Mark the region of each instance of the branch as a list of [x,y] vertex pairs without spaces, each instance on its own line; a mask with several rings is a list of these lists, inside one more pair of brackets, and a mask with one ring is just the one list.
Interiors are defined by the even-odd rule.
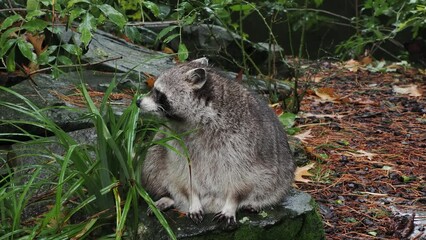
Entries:
[[319,12],[323,13],[336,17],[343,19],[347,21],[351,22],[351,19],[341,15],[328,11],[320,9],[306,8],[286,8],[285,11],[306,11]]
[[178,25],[179,23],[179,21],[175,20],[172,20],[168,21],[164,21],[146,22],[131,22],[126,24],[126,26],[140,26],[157,27],[166,27],[172,25]]
[[21,12],[25,12],[28,10],[25,8],[8,8],[6,9],[0,9],[0,12],[6,12],[11,11],[15,14],[18,14],[15,12],[19,11]]

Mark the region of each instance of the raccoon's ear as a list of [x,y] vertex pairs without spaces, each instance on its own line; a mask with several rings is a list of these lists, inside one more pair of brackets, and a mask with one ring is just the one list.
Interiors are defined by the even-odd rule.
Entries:
[[201,58],[190,61],[194,63],[199,63],[203,65],[208,66],[208,59],[206,57],[203,57]]
[[192,84],[192,86],[194,89],[198,89],[202,88],[205,83],[207,79],[207,74],[205,69],[201,68],[198,68],[190,70],[186,73],[186,81]]

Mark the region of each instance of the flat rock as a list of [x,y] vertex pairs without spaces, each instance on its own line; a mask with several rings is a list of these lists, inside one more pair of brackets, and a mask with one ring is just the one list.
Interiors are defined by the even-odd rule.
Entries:
[[[120,74],[91,71],[83,71],[80,73],[72,72],[61,75],[58,79],[53,79],[50,74],[37,74],[32,77],[37,86],[29,81],[24,81],[9,88],[18,93],[27,99],[39,109],[45,109],[44,114],[64,130],[69,131],[86,128],[91,126],[90,122],[86,119],[82,118],[84,111],[83,107],[80,111],[72,111],[65,106],[76,108],[59,96],[66,96],[75,95],[75,86],[83,82],[91,89],[99,91],[104,91],[115,76],[120,77]],[[11,124],[7,124],[7,121],[13,120],[32,121],[36,120],[25,113],[16,111],[10,108],[0,105],[0,121],[4,123],[0,125],[0,132],[7,133],[21,132]],[[0,103],[10,103],[27,108],[29,113],[32,108],[21,99],[5,91],[0,91]],[[28,124],[20,124],[25,130],[32,134],[43,135],[47,134],[44,129],[35,127]],[[113,105],[118,106],[117,110],[124,109],[123,105],[129,105],[129,100],[124,99],[115,101],[114,100]],[[124,79],[123,82],[128,81]]]
[[102,66],[104,68],[108,68],[111,70],[125,73],[129,72],[133,73],[142,78],[146,78],[145,74],[149,74],[154,76],[158,76],[162,72],[167,69],[171,68],[174,64],[171,56],[167,54],[145,48],[128,42],[109,33],[99,30],[97,30],[93,35],[92,41],[88,47],[88,52],[83,55],[82,60],[91,63],[95,63],[110,59],[116,59],[116,60],[104,62],[96,67]]
[[[237,212],[237,225],[231,229],[222,224],[211,221],[213,214],[207,215],[202,223],[198,225],[194,223],[188,218],[173,210],[165,212],[164,215],[170,226],[178,239],[205,240],[203,239],[248,240],[266,240],[289,239],[294,240],[301,239],[305,240],[316,239],[325,239],[324,232],[321,219],[316,209],[316,203],[309,194],[293,189],[280,205],[273,207],[267,208],[259,213],[253,213]],[[138,231],[138,239],[149,239],[163,240],[170,239],[166,232],[155,217],[142,214],[142,218]]]
[[[99,70],[117,71],[123,73],[128,73],[133,80],[146,80],[148,75],[156,77],[166,70],[172,67],[176,64],[173,60],[171,55],[145,48],[145,47],[130,43],[109,33],[99,30],[93,34],[93,38],[88,48],[88,52],[83,55],[82,60],[91,63],[100,63],[92,65],[92,68]],[[185,34],[189,47],[195,44],[198,49],[204,49],[200,56],[206,56],[214,62],[222,57],[216,50],[220,47],[220,43],[213,43],[211,39],[215,34],[223,39],[219,42],[233,42],[233,36],[226,32],[224,29],[217,26],[208,26],[204,24],[200,26],[187,26],[185,32],[189,32],[195,31],[203,36],[195,37],[189,34]],[[268,87],[265,82],[253,76],[247,76],[243,75],[243,80],[247,85],[255,90],[268,90],[271,86]],[[278,82],[277,87],[288,94],[290,93],[291,87],[283,82]],[[234,73],[225,71],[222,73],[230,78],[228,79],[235,79],[239,70]],[[202,42],[207,46],[199,45],[200,38],[208,42]],[[203,34],[207,34],[210,40],[204,39]],[[207,29],[216,29],[213,33]],[[109,59],[116,59],[111,61],[104,61]],[[205,52],[208,48],[211,52]],[[263,55],[258,58],[264,59]]]

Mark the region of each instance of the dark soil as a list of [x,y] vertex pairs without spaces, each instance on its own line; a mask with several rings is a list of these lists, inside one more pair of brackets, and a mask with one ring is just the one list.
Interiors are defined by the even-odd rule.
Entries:
[[[426,73],[418,69],[397,67],[390,73],[375,73],[365,69],[351,70],[341,64],[322,62],[311,66],[312,72],[317,71],[310,78],[302,81],[310,86],[301,106],[301,117],[297,122],[302,132],[311,130],[310,137],[303,140],[309,155],[310,160],[317,163],[311,171],[314,175],[309,183],[296,183],[300,189],[309,193],[318,201],[328,239],[426,239],[425,219],[426,203]],[[415,97],[405,94],[400,94],[393,91],[393,86],[403,87],[410,84],[415,84],[422,95]],[[323,100],[315,91],[325,92],[333,99]]]

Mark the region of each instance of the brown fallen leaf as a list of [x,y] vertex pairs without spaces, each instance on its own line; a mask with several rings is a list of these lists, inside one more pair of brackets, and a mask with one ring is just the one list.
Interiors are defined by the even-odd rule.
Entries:
[[414,97],[418,97],[422,96],[422,94],[417,87],[417,85],[412,84],[401,87],[393,85],[395,86],[391,87],[393,88],[393,92],[400,94],[407,94],[410,96]]
[[351,60],[346,61],[343,66],[345,68],[352,72],[357,72],[361,67],[362,66],[361,63],[353,59],[349,59]]
[[244,73],[243,69],[241,69],[236,76],[235,79],[237,82],[242,83],[243,79],[243,73]]
[[162,50],[163,53],[170,54],[175,54],[175,52],[170,48],[166,47],[165,46]]
[[26,36],[29,42],[33,45],[35,53],[38,55],[36,56],[40,56],[40,54],[44,52],[47,48],[47,46],[43,47],[43,45],[45,37],[44,35],[37,35],[39,34],[34,35],[30,33],[26,33]]
[[381,103],[377,102],[365,97],[360,97],[362,98],[350,99],[352,98],[346,99],[348,100],[343,102],[348,103],[360,105],[368,105],[379,106],[380,104]]
[[314,90],[317,97],[318,96],[322,101],[329,102],[338,102],[335,100],[339,99],[339,98],[336,93],[335,93],[333,88],[325,87],[321,88],[319,88]]
[[323,76],[319,76],[317,75],[313,77],[312,78],[312,82],[313,80],[316,84],[317,83],[321,82],[324,77]]
[[368,65],[368,64],[372,63],[373,59],[370,55],[366,56],[365,56],[361,58],[360,63],[364,65]]
[[145,73],[144,73],[147,78],[145,81],[146,84],[149,89],[152,89],[154,85],[156,78],[153,76],[149,74]]
[[311,134],[311,129],[308,130],[302,133],[294,135],[294,137],[299,139],[302,142],[306,142],[306,139],[314,137]]
[[311,182],[311,180],[303,178],[303,176],[308,176],[306,177],[313,176],[313,174],[309,172],[308,171],[314,167],[315,163],[311,163],[307,165],[302,167],[297,167],[295,173],[295,181],[298,182],[302,182],[306,183]]
[[281,116],[283,114],[284,110],[282,108],[281,104],[277,103],[273,104],[269,104],[269,107],[274,111],[277,116]]
[[346,153],[352,156],[357,158],[360,157],[366,157],[370,160],[372,160],[375,155],[378,155],[373,153],[372,153],[364,151],[365,150],[357,150],[356,153],[350,152],[348,152]]

